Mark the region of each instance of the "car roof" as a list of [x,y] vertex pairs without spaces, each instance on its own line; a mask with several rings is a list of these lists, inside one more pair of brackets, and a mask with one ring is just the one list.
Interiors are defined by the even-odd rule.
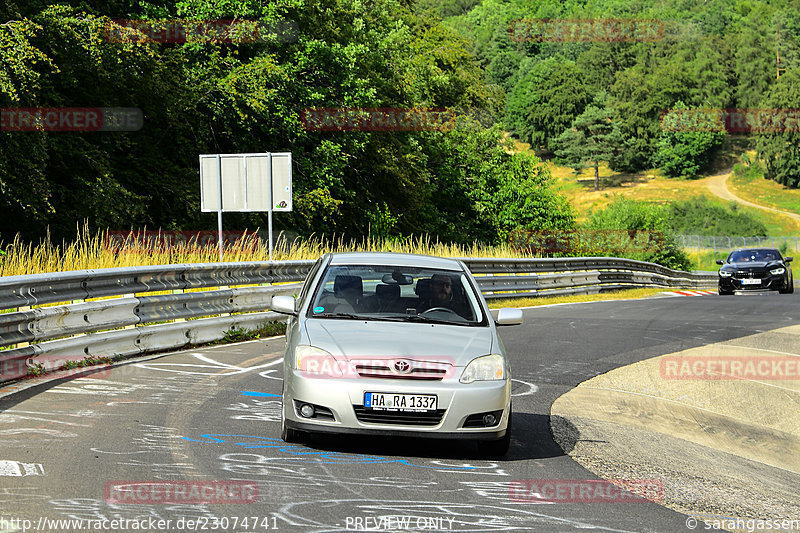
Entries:
[[375,265],[408,266],[456,270],[464,271],[458,260],[433,256],[418,254],[411,254],[388,252],[343,252],[330,254],[331,258],[330,265]]

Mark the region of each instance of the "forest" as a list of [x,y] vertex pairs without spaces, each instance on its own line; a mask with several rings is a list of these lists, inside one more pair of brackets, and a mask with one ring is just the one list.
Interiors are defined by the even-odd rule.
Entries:
[[[543,157],[582,165],[569,154],[570,134],[583,124],[603,123],[612,142],[602,155],[612,168],[630,171],[659,167],[665,175],[691,179],[707,167],[727,134],[745,135],[763,162],[765,175],[789,187],[800,186],[800,131],[794,129],[726,133],[724,124],[704,131],[674,131],[663,127],[664,116],[692,109],[800,109],[800,1],[716,0],[700,3],[683,0],[643,1],[305,0],[168,0],[161,2],[133,0],[0,0],[0,108],[13,112],[34,108],[138,109],[138,129],[86,131],[15,131],[5,117],[0,135],[0,237],[69,238],[85,220],[92,229],[204,229],[216,227],[216,216],[199,210],[199,154],[291,151],[294,159],[294,211],[275,215],[276,226],[305,235],[432,235],[446,242],[504,243],[514,229],[569,230],[576,226],[574,209],[555,188]],[[313,128],[306,119],[316,109],[445,109],[459,117],[446,128]],[[576,37],[549,41],[533,34],[535,20],[649,20],[640,38],[610,39]],[[152,39],[152,21],[177,21],[186,27],[198,21],[233,21],[241,35],[205,34]],[[225,214],[226,228],[266,227],[264,214]],[[512,149],[508,135],[531,144],[532,153]],[[249,21],[262,31],[253,39]]]

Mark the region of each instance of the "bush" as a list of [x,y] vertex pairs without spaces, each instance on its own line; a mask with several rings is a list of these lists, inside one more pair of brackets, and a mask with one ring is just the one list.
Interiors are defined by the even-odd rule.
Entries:
[[766,236],[767,230],[765,225],[739,209],[738,204],[732,203],[727,208],[710,202],[704,195],[687,200],[674,202],[667,207],[669,227],[676,233],[706,235]]
[[619,196],[605,209],[592,213],[585,227],[592,230],[624,230],[630,232],[633,240],[636,232],[647,232],[658,236],[657,243],[648,238],[648,244],[652,243],[655,245],[622,247],[607,250],[607,255],[619,255],[627,258],[657,263],[676,270],[688,270],[692,268],[692,262],[683,249],[678,246],[669,223],[668,211],[666,207],[651,203],[632,200]]

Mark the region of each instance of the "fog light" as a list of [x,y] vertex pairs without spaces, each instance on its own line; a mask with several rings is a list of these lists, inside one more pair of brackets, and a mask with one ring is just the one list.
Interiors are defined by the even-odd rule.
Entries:
[[485,427],[486,426],[492,426],[496,424],[496,417],[492,414],[487,414],[483,416],[482,421]]
[[300,409],[300,413],[303,417],[307,418],[311,418],[315,415],[315,410],[313,406],[309,404],[303,404]]

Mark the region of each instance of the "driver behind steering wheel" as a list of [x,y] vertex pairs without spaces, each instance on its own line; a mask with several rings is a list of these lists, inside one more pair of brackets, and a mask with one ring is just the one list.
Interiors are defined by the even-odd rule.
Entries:
[[432,308],[441,307],[449,308],[466,319],[469,313],[464,308],[454,297],[451,277],[445,274],[434,274],[430,279],[429,289],[426,297],[421,298],[417,311],[421,313]]

